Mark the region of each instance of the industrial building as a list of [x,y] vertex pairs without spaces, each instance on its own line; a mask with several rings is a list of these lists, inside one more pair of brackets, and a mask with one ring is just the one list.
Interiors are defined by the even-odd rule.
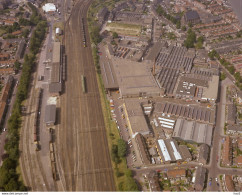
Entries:
[[151,134],[151,131],[147,124],[146,117],[145,119],[144,113],[141,106],[141,102],[138,102],[140,101],[130,99],[126,99],[124,105],[124,110],[125,116],[131,135],[133,135],[137,133],[141,133],[143,136]]
[[192,50],[188,50],[184,47],[179,47],[171,45],[168,47],[164,47],[162,48],[160,53],[156,60],[155,70],[152,71],[154,71],[156,76],[155,77],[160,86],[164,90],[166,95],[170,96],[174,96],[174,90],[180,73],[185,72],[190,72],[192,67],[193,61],[195,56],[195,52]]
[[188,106],[185,104],[179,104],[167,102],[161,101],[163,102],[156,102],[155,106],[154,107],[154,113],[156,113],[156,115],[163,115],[161,114],[169,115],[177,117],[181,117],[185,119],[190,119],[202,122],[205,122],[213,124],[215,123],[215,114],[214,110],[208,109],[203,107],[197,106],[192,105]]
[[192,75],[191,73],[190,75],[182,76],[180,77],[177,88],[176,89],[176,98],[188,99],[192,100],[207,101],[214,102],[217,100],[218,90],[219,80],[219,76],[215,75],[211,75],[211,77],[206,77],[202,79],[198,78],[197,74]]
[[178,118],[180,119],[177,119],[175,127],[173,133],[173,137],[179,139],[190,142],[194,142],[199,144],[203,144],[204,143],[210,146],[211,146],[212,142],[213,130],[213,126],[208,124],[204,124],[193,121],[190,121],[182,119]]
[[55,124],[56,120],[56,105],[47,105],[45,108],[45,122],[47,126],[50,126]]
[[148,165],[149,163],[150,165],[150,158],[148,150],[146,146],[146,143],[143,136],[141,135],[143,134],[137,133],[134,136],[134,137],[138,150],[142,164]]
[[54,42],[53,49],[52,60],[51,73],[51,77],[49,87],[49,92],[53,95],[59,95],[62,89],[61,76],[62,78],[61,69],[61,46],[60,42]]
[[156,97],[161,95],[162,91],[159,87],[152,74],[149,65],[145,63],[134,62],[129,60],[123,60],[116,58],[112,58],[112,61],[119,87],[120,95],[122,97]]
[[167,163],[171,163],[183,160],[180,152],[179,149],[178,145],[176,141],[171,139],[163,140],[164,139],[159,139],[157,142],[157,146],[159,154],[161,158],[161,162],[167,164]]

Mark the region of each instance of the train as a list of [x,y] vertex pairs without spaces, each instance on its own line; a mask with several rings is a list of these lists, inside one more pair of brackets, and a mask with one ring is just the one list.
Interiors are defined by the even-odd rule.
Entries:
[[36,106],[35,111],[34,126],[34,138],[35,150],[38,151],[40,150],[39,137],[39,121],[41,106],[42,89],[43,88],[38,88],[36,94],[37,94],[36,97]]
[[86,80],[85,76],[81,75],[82,85],[83,94],[84,92],[85,94],[87,90],[86,87]]
[[85,29],[84,18],[82,18],[82,22],[81,29],[83,44],[83,47],[87,47],[86,38]]

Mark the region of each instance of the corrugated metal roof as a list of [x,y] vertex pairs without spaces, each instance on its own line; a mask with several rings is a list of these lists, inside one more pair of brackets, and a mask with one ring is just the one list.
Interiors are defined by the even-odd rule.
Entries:
[[162,153],[165,159],[165,161],[170,161],[171,159],[170,154],[169,156],[168,150],[163,140],[158,140],[159,145]]

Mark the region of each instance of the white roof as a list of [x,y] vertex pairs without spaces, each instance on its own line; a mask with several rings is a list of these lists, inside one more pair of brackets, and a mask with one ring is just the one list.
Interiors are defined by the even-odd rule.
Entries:
[[51,12],[52,10],[52,12],[56,11],[56,6],[52,3],[48,3],[46,4],[41,8],[46,12]]
[[169,154],[168,150],[164,142],[165,141],[161,139],[159,140],[158,141],[159,145],[165,160],[166,161],[170,161],[171,159],[170,155]]

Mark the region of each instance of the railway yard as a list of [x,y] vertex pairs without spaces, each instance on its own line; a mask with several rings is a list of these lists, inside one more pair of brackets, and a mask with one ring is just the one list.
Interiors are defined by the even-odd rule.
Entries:
[[[241,129],[242,119],[242,94],[234,74],[223,72],[225,79],[220,78],[223,70],[220,60],[208,56],[208,45],[199,49],[195,46],[185,47],[185,36],[200,26],[187,22],[190,11],[186,9],[184,19],[179,18],[180,27],[158,11],[163,10],[171,10],[169,1],[155,2],[117,2],[112,7],[105,2],[92,4],[93,0],[54,0],[50,3],[44,4],[40,13],[47,18],[48,32],[36,60],[38,64],[35,68],[31,76],[28,96],[21,106],[20,155],[19,161],[21,177],[28,191],[72,191],[124,191],[127,181],[133,182],[140,191],[242,191],[242,171],[241,167],[242,147]],[[99,34],[100,42],[94,45],[92,29],[88,29],[88,24],[93,19],[100,30]],[[210,2],[206,3],[209,9],[226,5],[226,0],[222,5]],[[124,161],[125,169],[131,172],[122,171],[119,166]],[[123,144],[125,151],[120,151],[119,140]],[[190,30],[181,30],[181,23]],[[190,0],[184,0],[186,6],[191,4]],[[173,32],[174,38],[168,38]],[[117,144],[111,141],[117,138]],[[179,5],[184,3],[174,0]],[[201,17],[204,10],[199,10]],[[192,6],[197,7],[196,0]],[[98,11],[94,17],[93,10]],[[106,114],[111,117],[104,118]],[[98,62],[96,67],[96,56]]]
[[96,72],[93,62],[87,27],[86,14],[90,1],[78,1],[73,9],[72,13],[65,26],[66,29],[63,44],[59,42],[53,41],[52,26],[44,44],[44,48],[41,53],[37,72],[33,74],[32,87],[24,109],[24,117],[23,130],[21,136],[21,145],[20,149],[24,152],[21,156],[21,167],[24,181],[31,191],[114,191],[115,187],[105,128],[100,101],[100,97],[96,77]]

